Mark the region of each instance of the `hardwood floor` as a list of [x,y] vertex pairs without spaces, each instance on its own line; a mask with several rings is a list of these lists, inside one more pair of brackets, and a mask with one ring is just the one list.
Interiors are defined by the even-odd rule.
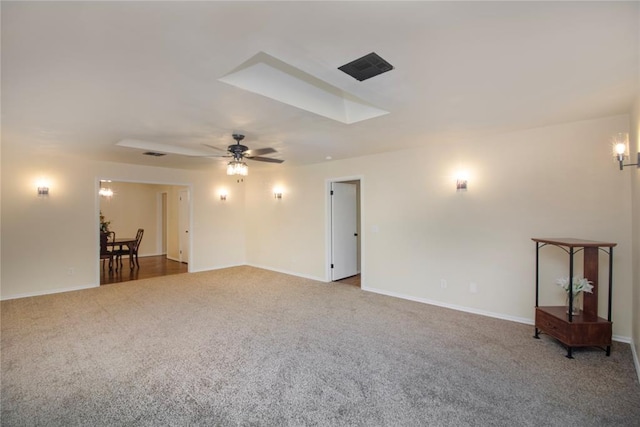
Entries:
[[103,270],[101,263],[100,267],[101,275],[99,284],[104,285],[142,279],[189,272],[188,271],[188,264],[167,259],[166,256],[139,257],[140,268],[130,269],[128,259],[123,259],[123,268],[109,272],[107,264]]
[[[129,269],[128,259],[123,260],[123,268],[116,271],[109,272],[107,264],[104,269],[101,268],[100,284],[105,285],[141,279],[163,276],[188,272],[188,264],[168,259],[164,256],[139,257],[140,268]],[[361,283],[360,278],[360,274],[336,281],[337,282],[360,287]]]
[[359,274],[339,280],[335,282],[347,284],[359,287],[361,286],[361,276],[362,275]]

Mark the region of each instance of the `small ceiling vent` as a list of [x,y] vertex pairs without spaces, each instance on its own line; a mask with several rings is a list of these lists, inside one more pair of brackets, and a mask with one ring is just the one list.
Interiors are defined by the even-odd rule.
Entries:
[[165,156],[167,154],[165,153],[156,152],[150,151],[149,151],[142,153],[145,155],[157,157]]
[[363,81],[393,69],[394,67],[375,53],[373,52],[338,68],[340,70],[353,77],[359,81]]

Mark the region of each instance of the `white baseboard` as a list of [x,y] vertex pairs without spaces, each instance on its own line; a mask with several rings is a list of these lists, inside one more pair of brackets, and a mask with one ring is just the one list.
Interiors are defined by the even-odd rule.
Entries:
[[612,338],[613,341],[615,341],[630,344],[632,343],[631,337],[621,336],[617,335],[613,335]]
[[327,283],[324,278],[309,275],[305,275],[295,272],[280,269],[276,269],[268,267],[252,264],[245,264],[245,265],[266,270],[294,276],[318,281],[325,283]]
[[[445,303],[424,298],[420,298],[390,291],[373,288],[362,287],[362,290],[413,301],[432,305],[455,310],[494,318],[516,322],[533,326],[535,324],[534,319],[515,316],[511,316],[500,313],[492,312],[468,307]],[[613,335],[612,340],[625,343],[631,343],[631,338],[623,336]]]
[[[218,270],[228,268],[237,267],[245,265],[246,264],[229,264],[231,265],[213,266],[188,271],[191,273],[194,273],[210,271]],[[175,261],[179,261],[178,259],[174,259]],[[172,258],[167,257],[170,259]]]
[[635,344],[633,340],[632,339],[630,343],[635,367],[637,376],[638,376],[638,380],[640,383],[640,361],[638,357],[638,354],[636,350]]
[[[139,258],[157,256],[161,256],[166,255],[163,253],[143,253],[145,254],[139,253],[138,256]],[[121,256],[124,258],[129,258],[129,255],[127,254]],[[166,257],[169,259],[171,259],[172,258]]]
[[6,297],[0,297],[0,300],[9,300],[29,297],[40,296],[59,293],[75,291],[93,288],[99,287],[99,285],[93,284],[84,285],[75,287],[61,288],[33,292],[21,294],[13,295]]
[[534,325],[533,319],[513,316],[466,307],[423,298],[415,297],[408,295],[375,288],[362,287],[363,290],[375,293],[413,301],[427,304],[469,313],[481,315],[525,324]]

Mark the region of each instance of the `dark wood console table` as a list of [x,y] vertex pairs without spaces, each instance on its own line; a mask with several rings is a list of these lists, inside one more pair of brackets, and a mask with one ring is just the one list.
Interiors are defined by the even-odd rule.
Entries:
[[[613,247],[618,244],[569,238],[532,238],[536,245],[536,267],[535,338],[539,339],[539,333],[543,332],[557,339],[567,347],[567,357],[572,358],[572,347],[582,347],[593,346],[606,348],[606,356],[610,355],[612,336],[611,308],[613,257]],[[583,276],[592,282],[593,286],[592,293],[583,293],[583,309],[578,315],[572,314],[573,302],[573,294],[569,291],[569,307],[563,306],[539,307],[539,249],[549,244],[561,248],[569,255],[569,280],[571,284],[574,273],[574,254],[583,251],[584,255]],[[598,260],[599,250],[609,254],[609,268],[607,320],[598,317]]]

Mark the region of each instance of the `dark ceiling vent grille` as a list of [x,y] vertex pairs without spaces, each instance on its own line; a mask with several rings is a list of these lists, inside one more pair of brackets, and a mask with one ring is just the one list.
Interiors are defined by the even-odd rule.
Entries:
[[353,77],[359,81],[363,81],[380,74],[392,70],[394,67],[375,53],[373,52],[338,68],[340,70]]
[[150,151],[149,151],[142,153],[145,155],[157,157],[165,156],[166,154],[167,153],[162,153]]

